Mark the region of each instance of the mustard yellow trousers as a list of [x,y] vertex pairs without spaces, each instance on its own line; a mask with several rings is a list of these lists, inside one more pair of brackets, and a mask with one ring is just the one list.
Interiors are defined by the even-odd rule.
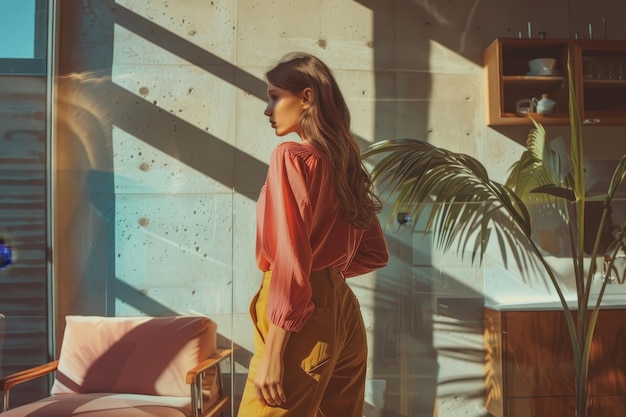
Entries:
[[278,407],[264,406],[255,395],[254,380],[264,354],[264,341],[268,331],[267,306],[269,287],[271,283],[271,271],[264,274],[262,286],[252,300],[250,311],[256,329],[254,345],[255,351],[250,363],[248,376],[238,413],[238,417],[275,417],[279,416],[300,417],[362,417],[363,413],[367,352],[366,334],[358,300],[340,273],[330,270],[314,271],[311,276],[312,295],[315,311],[300,332],[291,333],[284,355],[284,371],[283,386],[288,401]]

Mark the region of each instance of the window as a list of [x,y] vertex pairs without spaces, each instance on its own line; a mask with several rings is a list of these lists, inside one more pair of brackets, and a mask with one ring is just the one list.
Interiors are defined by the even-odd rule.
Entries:
[[46,71],[47,25],[47,14],[48,0],[0,0],[0,39],[4,40],[0,44],[0,74],[44,75]]

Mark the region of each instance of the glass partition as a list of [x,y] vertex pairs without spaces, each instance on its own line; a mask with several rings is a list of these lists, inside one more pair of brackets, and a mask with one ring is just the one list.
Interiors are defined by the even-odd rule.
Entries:
[[[47,186],[49,179],[48,119],[51,81],[47,74],[49,29],[48,22],[50,2],[42,0],[5,0],[0,3],[0,76],[0,316],[0,376],[50,361],[49,328],[48,231],[48,214]],[[12,394],[11,403],[17,404],[39,398],[48,392],[48,380],[42,379],[18,386]]]

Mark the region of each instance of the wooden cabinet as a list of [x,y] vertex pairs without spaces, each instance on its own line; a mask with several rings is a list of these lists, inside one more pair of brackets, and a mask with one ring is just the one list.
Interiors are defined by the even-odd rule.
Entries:
[[611,125],[626,125],[626,41],[596,41],[587,40],[574,42],[575,71],[576,89],[582,111],[583,122]]
[[[559,310],[527,311],[500,311],[485,309],[485,324],[484,335],[486,358],[486,389],[485,406],[494,417],[527,417],[573,416],[575,409],[574,370],[572,350],[563,312]],[[590,354],[589,379],[592,398],[592,417],[613,417],[621,414],[626,407],[626,309],[607,309],[600,312]]]
[[[599,125],[626,125],[626,41],[537,39],[498,38],[484,52],[483,56],[486,81],[486,98],[487,124],[491,126],[532,125],[528,115],[519,113],[517,104],[519,100],[538,99],[545,93],[556,102],[556,111],[550,114],[531,114],[534,119],[545,125],[569,125],[569,115],[568,72],[567,67],[568,57],[571,57],[572,73],[578,103],[583,123]],[[539,58],[556,58],[556,67],[554,73],[547,75],[533,75],[530,71],[528,61]]]

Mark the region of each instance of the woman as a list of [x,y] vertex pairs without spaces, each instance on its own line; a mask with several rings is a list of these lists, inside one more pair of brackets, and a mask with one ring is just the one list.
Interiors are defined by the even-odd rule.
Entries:
[[350,132],[350,115],[345,101],[329,68],[316,57],[302,53],[293,53],[286,56],[266,74],[268,102],[265,112],[278,137],[294,132],[300,137],[301,142],[282,142],[272,153],[266,180],[257,202],[256,262],[265,275],[261,287],[253,299],[250,310],[256,328],[255,349],[238,415],[242,417],[261,416],[312,416],[362,417],[367,353],[365,329],[357,300],[344,279],[386,266],[388,251],[376,213],[380,211],[380,200],[373,194],[371,180],[361,161],[359,147]]

